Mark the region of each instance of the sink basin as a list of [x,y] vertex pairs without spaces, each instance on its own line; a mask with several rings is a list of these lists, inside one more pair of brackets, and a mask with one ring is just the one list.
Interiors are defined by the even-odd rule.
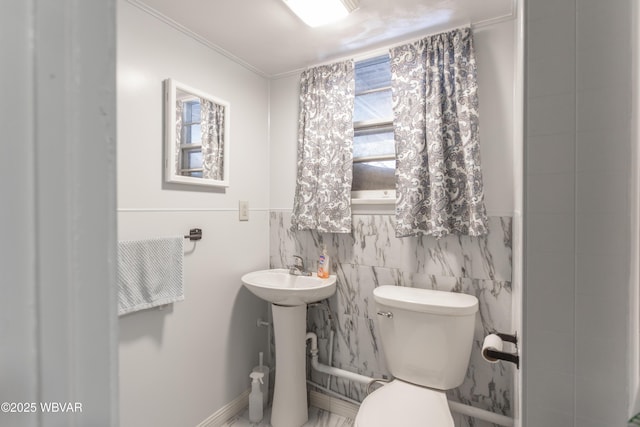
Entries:
[[297,306],[319,301],[327,298],[335,293],[336,287],[336,276],[332,275],[327,279],[318,278],[315,273],[311,276],[297,276],[289,274],[289,269],[270,269],[248,273],[242,276],[241,280],[246,287],[254,294],[260,298],[277,305],[286,306]]

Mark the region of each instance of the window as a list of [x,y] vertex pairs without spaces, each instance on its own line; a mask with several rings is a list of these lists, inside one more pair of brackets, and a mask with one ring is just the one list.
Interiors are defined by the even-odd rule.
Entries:
[[395,199],[395,150],[393,124],[390,59],[388,55],[384,55],[356,62],[355,67],[355,95],[353,123],[354,129],[352,199]]
[[185,176],[198,177],[203,177],[202,158],[202,153],[201,110],[201,104],[198,98],[189,97],[188,99],[184,99],[184,104],[182,122],[182,131],[179,158],[180,169],[177,174]]

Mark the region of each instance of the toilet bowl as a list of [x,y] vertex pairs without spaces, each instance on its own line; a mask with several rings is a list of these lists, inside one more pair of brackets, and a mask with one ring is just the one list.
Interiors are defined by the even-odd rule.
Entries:
[[371,393],[363,402],[355,420],[355,427],[390,427],[394,426],[411,427],[454,427],[454,422],[448,404],[445,392],[418,386],[398,380],[395,380]]
[[477,297],[465,294],[396,286],[380,286],[373,291],[377,310],[377,323],[383,350],[389,370],[395,379],[367,396],[362,403],[355,420],[355,427],[387,427],[391,426],[414,427],[454,427],[445,391],[457,387],[463,382],[469,361],[473,339],[473,333],[478,304]]

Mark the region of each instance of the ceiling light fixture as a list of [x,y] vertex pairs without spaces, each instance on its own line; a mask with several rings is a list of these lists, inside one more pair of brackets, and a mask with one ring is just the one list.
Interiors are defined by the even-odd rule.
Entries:
[[353,11],[358,8],[360,0],[283,0],[286,5],[304,22],[311,27],[316,27],[337,21],[347,16]]

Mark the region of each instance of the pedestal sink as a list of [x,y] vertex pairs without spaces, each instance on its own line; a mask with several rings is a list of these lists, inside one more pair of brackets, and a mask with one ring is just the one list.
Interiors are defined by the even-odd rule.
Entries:
[[322,300],[332,295],[336,289],[336,277],[332,275],[326,279],[318,278],[315,274],[311,276],[290,275],[288,269],[269,269],[246,274],[240,279],[246,287],[257,296],[271,303],[272,309],[276,351],[276,368],[271,420],[272,427],[299,427],[308,421],[305,364],[306,304]]

